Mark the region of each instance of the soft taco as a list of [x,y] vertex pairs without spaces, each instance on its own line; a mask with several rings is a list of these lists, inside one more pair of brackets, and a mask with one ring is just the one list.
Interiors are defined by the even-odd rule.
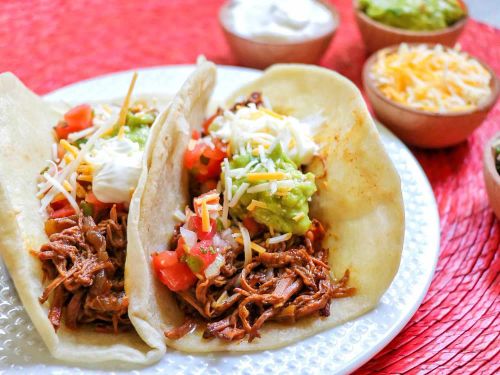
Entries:
[[159,359],[165,350],[161,347],[150,347],[133,326],[128,315],[129,299],[125,285],[127,257],[127,217],[136,215],[128,207],[143,169],[148,167],[141,160],[153,141],[155,130],[163,124],[164,114],[160,114],[153,100],[130,100],[135,76],[126,98],[118,103],[94,104],[82,104],[60,113],[29,90],[11,73],[0,74],[0,207],[2,212],[0,230],[1,253],[24,307],[53,356],[65,361],[96,362],[116,360],[139,363],[150,363]]
[[151,341],[158,345],[165,339],[168,346],[187,352],[248,351],[281,347],[360,316],[375,307],[397,272],[403,245],[404,211],[399,177],[384,149],[375,125],[357,88],[345,78],[327,69],[303,65],[277,65],[266,70],[262,77],[238,90],[221,109],[204,119],[206,107],[215,82],[215,67],[196,71],[174,99],[158,142],[152,150],[150,173],[142,191],[137,195],[141,208],[134,249],[142,248],[141,265],[135,269],[134,287],[141,290],[133,304],[147,326]]

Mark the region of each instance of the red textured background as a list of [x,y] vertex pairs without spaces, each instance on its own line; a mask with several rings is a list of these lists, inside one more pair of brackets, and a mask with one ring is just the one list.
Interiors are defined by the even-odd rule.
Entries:
[[[500,127],[500,106],[498,102],[484,124],[462,145],[443,151],[413,150],[431,182],[438,203],[441,222],[441,254],[434,279],[421,307],[401,333],[381,352],[359,370],[357,374],[380,373],[494,373],[500,371],[500,290],[499,273],[500,225],[489,208],[482,177],[482,146]],[[230,52],[217,23],[217,11],[223,0],[103,1],[92,0],[56,1],[22,1],[0,0],[0,71],[13,71],[33,90],[42,94],[79,80],[118,70],[157,65],[193,63],[198,55],[202,54],[219,64],[237,64]],[[332,1],[341,12],[341,26],[322,62],[324,66],[337,70],[359,85],[362,65],[366,57],[364,48],[355,24],[349,0]],[[460,40],[464,49],[487,62],[500,74],[500,31],[471,20]]]

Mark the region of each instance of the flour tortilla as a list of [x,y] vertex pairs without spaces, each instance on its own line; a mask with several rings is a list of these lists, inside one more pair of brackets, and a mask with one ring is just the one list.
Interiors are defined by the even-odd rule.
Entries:
[[[314,162],[308,167],[315,172],[318,191],[312,199],[311,216],[320,220],[328,230],[323,245],[331,250],[329,262],[336,278],[341,278],[346,269],[350,270],[350,285],[356,288],[356,294],[351,297],[332,300],[329,318],[311,317],[290,325],[267,322],[260,331],[261,338],[249,343],[245,341],[228,343],[218,339],[204,340],[200,329],[177,340],[165,340],[168,346],[187,352],[248,351],[271,349],[287,345],[355,318],[374,308],[394,277],[399,266],[404,234],[404,211],[399,177],[383,147],[378,133],[359,91],[349,80],[330,70],[306,65],[277,65],[267,70],[262,77],[242,88],[228,101],[227,106],[255,91],[259,91],[268,99],[276,112],[294,116],[300,119],[320,114],[325,120],[316,140],[321,146],[321,154],[325,159],[327,173],[323,176],[322,163]],[[163,339],[163,332],[182,324],[184,316],[168,288],[155,281],[150,265],[150,256],[155,251],[165,250],[174,228],[173,212],[177,208],[182,209],[187,203],[187,185],[185,172],[182,167],[184,154],[192,129],[201,127],[206,102],[211,94],[215,71],[210,67],[192,76],[172,104],[170,113],[162,130],[166,134],[153,150],[151,172],[142,197],[139,235],[145,254],[141,267],[136,269],[135,281],[140,283],[144,297],[149,297],[148,313],[157,329],[156,336]],[[134,308],[142,304],[134,303]]]
[[[38,251],[43,243],[49,242],[44,230],[45,217],[40,213],[40,202],[37,196],[37,176],[51,158],[51,146],[54,141],[52,128],[60,118],[59,114],[40,98],[29,90],[11,73],[0,74],[0,252],[12,278],[22,303],[31,320],[53,356],[58,359],[66,361],[86,363],[108,361],[112,360],[146,364],[159,360],[164,352],[164,345],[152,348],[145,344],[136,332],[113,334],[98,333],[91,329],[68,330],[63,323],[56,334],[48,318],[48,303],[41,305],[38,300],[44,289],[41,263],[30,251]],[[159,127],[155,124],[152,131]]]

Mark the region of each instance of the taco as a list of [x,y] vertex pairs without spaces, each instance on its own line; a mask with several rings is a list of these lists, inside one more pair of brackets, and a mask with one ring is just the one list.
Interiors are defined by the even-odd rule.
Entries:
[[96,362],[116,360],[139,363],[150,363],[159,359],[165,350],[161,347],[149,347],[132,325],[128,316],[129,300],[125,286],[127,255],[127,216],[135,214],[128,207],[144,165],[142,161],[143,155],[150,146],[156,128],[162,125],[164,115],[159,113],[151,100],[130,101],[135,76],[125,100],[121,103],[93,104],[82,104],[65,111],[63,116],[29,90],[11,73],[0,75],[0,175],[0,205],[2,212],[0,230],[1,253],[24,307],[53,356],[65,361]]
[[[143,292],[133,306],[147,306],[152,338],[158,345],[164,334],[167,346],[188,352],[239,351],[261,350],[281,347],[358,317],[375,307],[397,272],[403,245],[404,211],[399,177],[383,147],[379,135],[358,89],[347,79],[327,69],[303,65],[277,65],[266,70],[261,78],[243,87],[220,109],[204,121],[205,105],[211,94],[216,73],[212,68],[196,72],[186,83],[173,101],[162,132],[162,142],[156,143],[151,155],[151,172],[140,196],[141,208],[135,250],[143,248],[143,264],[135,271],[135,280],[149,280],[135,285]],[[150,267],[144,266],[150,256]]]

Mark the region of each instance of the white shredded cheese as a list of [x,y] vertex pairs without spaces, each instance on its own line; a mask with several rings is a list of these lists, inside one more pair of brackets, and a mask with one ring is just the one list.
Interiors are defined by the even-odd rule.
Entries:
[[233,198],[229,203],[229,207],[235,207],[239,201],[240,199],[246,191],[250,184],[249,184],[245,182],[240,185],[235,193],[234,197]]
[[266,243],[271,244],[275,244],[289,240],[292,236],[292,233],[287,233],[278,236],[272,237],[266,240]]
[[245,266],[250,263],[252,258],[251,241],[249,233],[247,229],[241,224],[239,224],[239,228],[243,239],[244,255],[244,266]]
[[78,132],[74,132],[69,134],[67,140],[72,143],[91,134],[95,131],[96,131],[96,127],[94,126],[87,128]]
[[[51,183],[56,194],[58,193],[62,193],[68,201],[75,211],[77,214],[80,210],[76,201],[75,200],[57,180],[51,176],[46,172],[43,175],[45,179]],[[47,194],[42,200],[42,205],[46,204],[45,205],[45,209],[52,200],[51,198],[48,202],[44,202],[45,199],[47,199]]]

